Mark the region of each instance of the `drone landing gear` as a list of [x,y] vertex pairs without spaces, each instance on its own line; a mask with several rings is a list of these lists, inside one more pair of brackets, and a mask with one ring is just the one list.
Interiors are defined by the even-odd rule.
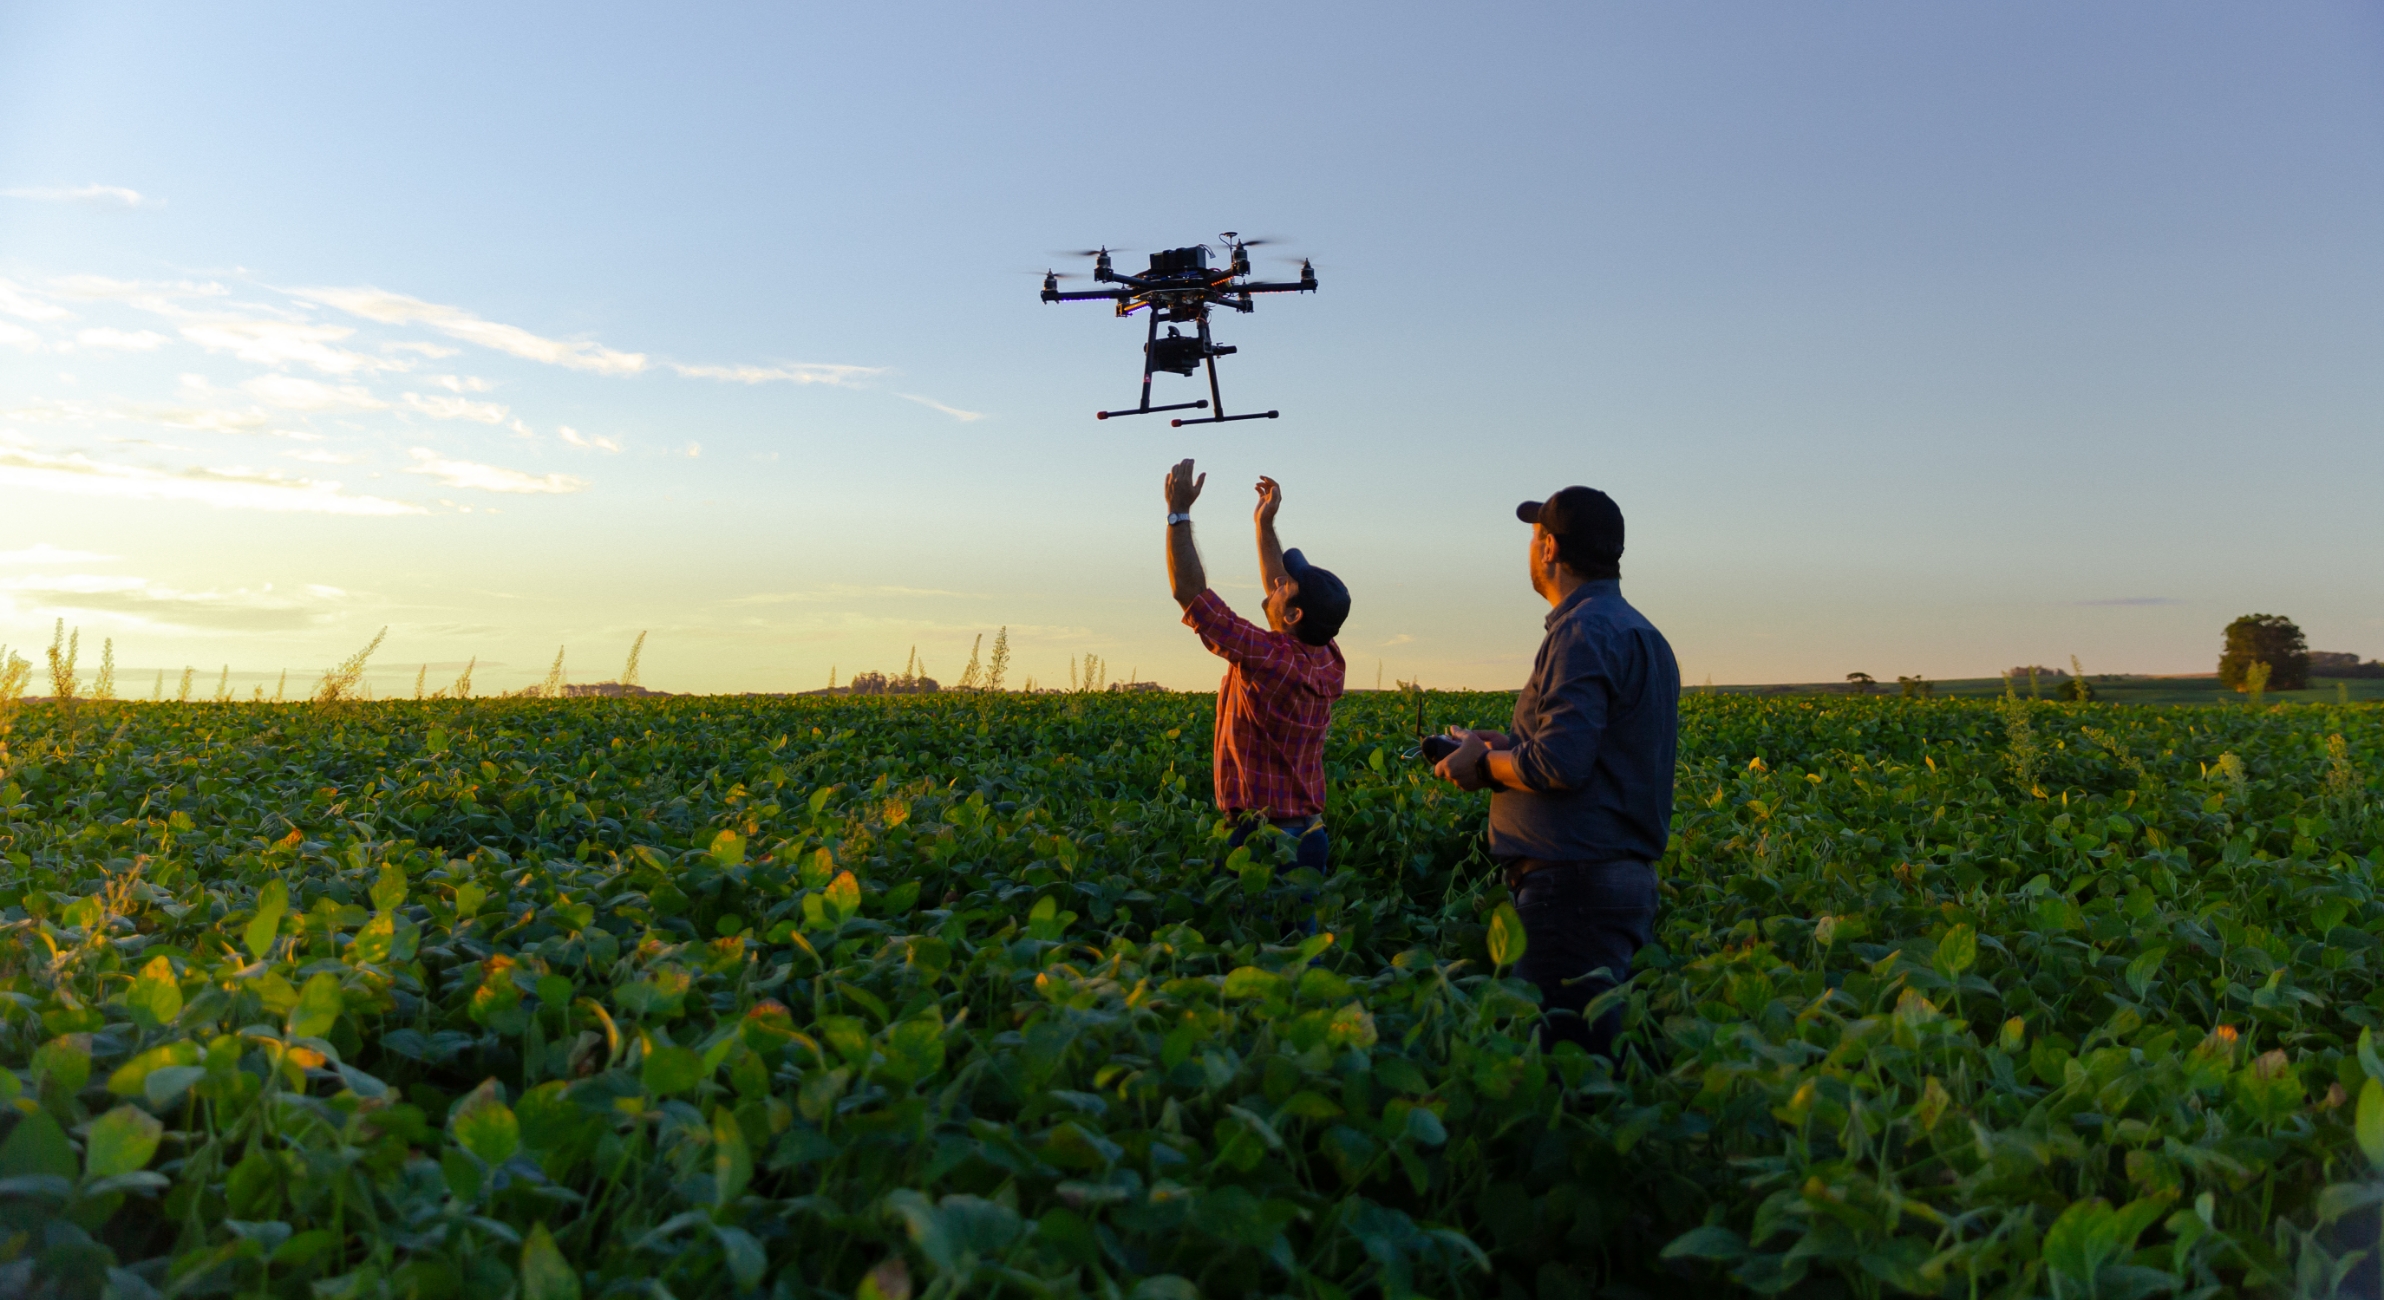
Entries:
[[[1229,416],[1225,414],[1218,386],[1214,355],[1205,358],[1208,379],[1217,414],[1209,417],[1171,420],[1171,427],[1180,427],[1187,424],[1218,423],[1261,418],[1273,419],[1278,417],[1278,412],[1273,410],[1263,412]],[[1202,338],[1206,343],[1206,327],[1203,321]]]
[[[1206,417],[1180,418],[1169,421],[1172,428],[1192,424],[1219,423],[1264,418],[1279,419],[1279,412],[1271,410],[1240,415],[1225,415],[1216,372],[1215,356],[1234,352],[1235,348],[1215,346],[1210,339],[1205,316],[1200,319],[1197,346],[1206,370],[1212,399],[1153,406],[1150,401],[1152,379],[1159,355],[1157,327],[1162,316],[1155,309],[1150,316],[1145,348],[1146,361],[1142,381],[1141,403],[1137,408],[1095,412],[1098,419],[1185,409],[1211,409],[1213,403],[1217,414]],[[1193,340],[1179,340],[1188,346]]]

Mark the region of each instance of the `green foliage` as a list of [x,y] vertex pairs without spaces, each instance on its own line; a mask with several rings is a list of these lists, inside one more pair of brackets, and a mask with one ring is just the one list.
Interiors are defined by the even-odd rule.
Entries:
[[2369,789],[2384,722],[2372,707],[2218,708],[1699,695],[1685,701],[1679,802],[1656,937],[1621,990],[1623,1065],[1536,1047],[1520,920],[1480,848],[1484,804],[1395,760],[1419,721],[1495,724],[1511,697],[1415,692],[1342,701],[1327,750],[1334,870],[1277,875],[1290,847],[1264,835],[1232,853],[1207,797],[1210,700],[1168,695],[410,701],[302,711],[90,702],[20,709],[0,797],[0,1271],[43,1294],[492,1297],[1049,1295],[2124,1295],[2373,1293],[2384,1175],[2379,809]]
[[2304,634],[2290,619],[2278,615],[2254,614],[2238,617],[2226,627],[2218,671],[2221,687],[2245,692],[2253,665],[2265,664],[2270,672],[2262,686],[2280,691],[2305,689],[2308,682],[2310,656]]

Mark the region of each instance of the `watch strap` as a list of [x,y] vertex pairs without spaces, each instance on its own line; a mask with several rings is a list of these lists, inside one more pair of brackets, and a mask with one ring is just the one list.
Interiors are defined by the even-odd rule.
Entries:
[[1181,512],[1169,513],[1166,518],[1167,525],[1171,527],[1180,524],[1187,524],[1192,521],[1192,517],[1189,513]]

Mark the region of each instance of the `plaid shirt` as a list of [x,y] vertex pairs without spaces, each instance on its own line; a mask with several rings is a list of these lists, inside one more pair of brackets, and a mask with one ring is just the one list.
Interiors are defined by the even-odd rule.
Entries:
[[1277,819],[1321,814],[1326,800],[1322,750],[1333,701],[1343,694],[1345,663],[1337,645],[1311,646],[1290,633],[1271,632],[1235,615],[1213,591],[1204,591],[1186,610],[1183,622],[1198,633],[1204,646],[1230,663],[1219,690],[1213,762],[1217,803],[1228,814],[1257,813]]

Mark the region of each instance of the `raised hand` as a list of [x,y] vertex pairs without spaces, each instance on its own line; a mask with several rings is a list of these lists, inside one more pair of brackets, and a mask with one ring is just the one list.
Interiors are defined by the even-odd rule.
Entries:
[[1187,513],[1205,485],[1205,472],[1194,478],[1194,462],[1192,458],[1186,458],[1171,468],[1164,480],[1164,491],[1169,514]]
[[1259,525],[1266,526],[1273,523],[1282,501],[1282,491],[1279,484],[1270,477],[1260,476],[1255,487],[1258,497],[1258,503],[1254,512],[1254,519]]

